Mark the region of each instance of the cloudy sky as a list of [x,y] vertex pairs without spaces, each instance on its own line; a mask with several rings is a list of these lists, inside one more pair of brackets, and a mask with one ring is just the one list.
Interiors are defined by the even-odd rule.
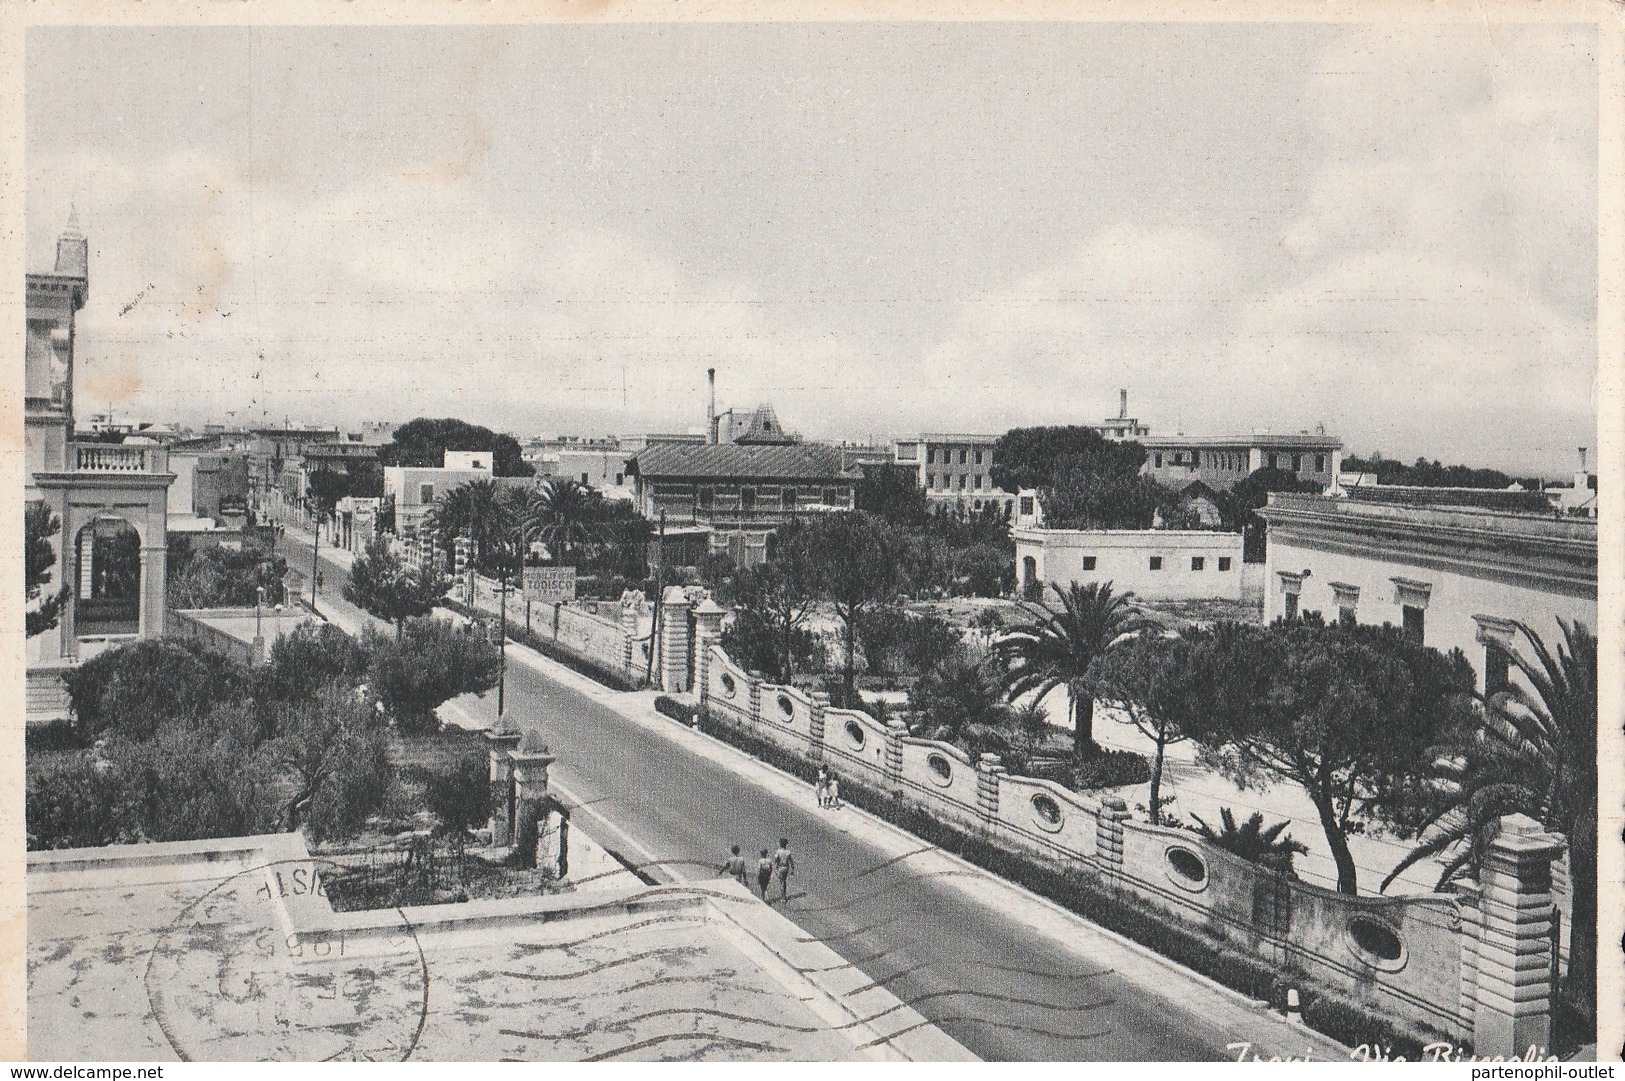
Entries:
[[773,401],[786,425],[825,439],[1090,421],[1115,413],[1119,386],[1156,433],[1328,429],[1351,448],[1561,474],[1595,437],[1597,39],[1589,26],[1457,25],[913,24],[546,26],[488,29],[30,29],[26,43],[29,266],[44,268],[72,202],[93,245],[91,299],[81,317],[79,403],[153,419],[356,421],[450,414],[524,433],[678,430],[702,423],[704,368],[717,366],[722,405]]

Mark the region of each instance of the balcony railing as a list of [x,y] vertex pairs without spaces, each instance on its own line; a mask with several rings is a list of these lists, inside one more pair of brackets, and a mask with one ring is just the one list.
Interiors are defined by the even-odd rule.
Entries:
[[167,473],[167,449],[159,446],[83,443],[71,444],[74,469],[80,472],[109,473]]

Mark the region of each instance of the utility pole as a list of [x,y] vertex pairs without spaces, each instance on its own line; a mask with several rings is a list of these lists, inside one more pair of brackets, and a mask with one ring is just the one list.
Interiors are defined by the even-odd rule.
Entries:
[[320,541],[320,530],[321,520],[319,506],[315,513],[315,524],[313,530],[313,560],[311,580],[311,603],[313,611],[316,610],[317,596],[317,584],[319,572],[318,556]]
[[497,715],[500,719],[505,713],[505,655],[506,633],[507,568],[505,560],[499,560],[501,595],[499,605],[499,671]]
[[665,510],[661,510],[659,516],[656,555],[656,595],[654,601],[654,614],[651,626],[651,634],[648,663],[646,670],[646,683],[651,681],[656,651],[658,650],[663,590],[664,539],[666,516]]

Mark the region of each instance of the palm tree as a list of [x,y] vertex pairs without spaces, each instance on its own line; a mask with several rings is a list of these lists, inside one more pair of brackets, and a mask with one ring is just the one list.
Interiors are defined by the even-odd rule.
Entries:
[[563,562],[571,552],[590,543],[594,534],[593,525],[598,516],[594,493],[573,480],[554,478],[548,480],[528,499],[524,519],[524,532],[527,539],[541,540],[556,561]]
[[1420,844],[1399,863],[1383,882],[1384,889],[1409,867],[1432,856],[1446,855],[1438,889],[1457,878],[1476,874],[1504,815],[1521,813],[1568,837],[1572,905],[1570,966],[1563,993],[1588,1017],[1594,1017],[1595,989],[1597,886],[1597,641],[1585,624],[1558,621],[1563,640],[1555,653],[1526,624],[1514,624],[1529,649],[1510,651],[1523,682],[1479,701],[1480,708],[1452,743],[1432,749],[1428,780],[1438,799],[1419,825]]
[[1074,733],[1074,751],[1079,757],[1093,755],[1097,749],[1092,737],[1095,674],[1092,670],[1094,662],[1117,643],[1148,625],[1129,605],[1133,593],[1114,594],[1111,582],[1082,585],[1074,581],[1066,590],[1051,584],[1062,604],[1061,611],[1029,605],[1034,622],[1003,635],[994,645],[1005,668],[1003,690],[1012,699],[1031,693],[1039,701],[1060,685],[1067,688],[1069,713]]
[[1307,846],[1283,832],[1290,823],[1286,819],[1265,828],[1262,813],[1255,811],[1238,827],[1230,807],[1221,807],[1221,828],[1216,830],[1198,816],[1192,815],[1203,838],[1220,848],[1251,862],[1264,865],[1292,877],[1294,856],[1309,854]]
[[445,493],[430,510],[428,525],[435,532],[441,549],[450,549],[456,536],[468,537],[473,543],[475,563],[485,565],[502,560],[507,549],[512,546],[517,521],[494,479],[481,479],[463,484]]

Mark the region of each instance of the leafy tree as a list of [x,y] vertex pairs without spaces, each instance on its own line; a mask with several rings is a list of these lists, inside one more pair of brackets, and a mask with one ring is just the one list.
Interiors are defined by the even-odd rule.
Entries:
[[280,826],[287,830],[305,829],[314,841],[354,836],[383,805],[393,780],[386,734],[355,694],[344,685],[329,685],[312,701],[296,701],[278,708],[275,726],[277,734],[266,746],[266,756],[285,780],[279,807]]
[[1107,440],[1092,428],[1080,426],[1050,426],[1012,429],[1001,436],[994,448],[990,477],[1004,491],[1014,493],[1026,488],[1041,489],[1052,486],[1063,464],[1081,473],[1127,479],[1137,474],[1145,460],[1145,450],[1138,442]]
[[954,551],[951,560],[951,568],[956,594],[990,598],[998,597],[1014,590],[1015,582],[1014,544],[1007,539],[997,544],[980,543]]
[[1276,779],[1298,784],[1314,803],[1338,871],[1338,891],[1352,895],[1358,893],[1357,870],[1346,839],[1373,820],[1405,828],[1415,813],[1427,752],[1458,719],[1461,696],[1473,688],[1473,671],[1458,650],[1448,657],[1414,643],[1401,629],[1363,625],[1327,626],[1311,619],[1262,627],[1226,624],[1201,637],[1191,649],[1189,681],[1196,705],[1182,720],[1186,733],[1201,744],[1203,760],[1244,789]]
[[922,676],[952,661],[964,649],[961,636],[954,626],[937,616],[915,614],[895,605],[874,608],[860,626],[859,638],[870,672]]
[[251,606],[260,603],[271,605],[282,604],[288,599],[284,581],[287,568],[284,557],[268,555],[253,547],[234,549],[215,546],[189,553],[173,561],[166,582],[167,601],[170,607],[179,609]]
[[602,498],[599,494],[570,479],[549,478],[527,501],[523,519],[525,536],[543,543],[556,562],[564,563],[574,553],[590,544],[595,536],[594,528],[600,518]]
[[1595,1017],[1597,878],[1597,639],[1584,624],[1559,622],[1562,639],[1555,652],[1529,626],[1516,625],[1525,647],[1513,651],[1512,659],[1523,680],[1485,701],[1427,755],[1427,789],[1435,796],[1421,823],[1420,842],[1383,881],[1384,889],[1409,867],[1424,859],[1445,856],[1439,887],[1462,875],[1477,875],[1503,815],[1522,813],[1569,838],[1569,868],[1572,887],[1571,953],[1565,993],[1588,1017]]
[[1056,528],[1089,529],[1151,529],[1160,518],[1166,521],[1183,517],[1181,495],[1147,476],[1102,470],[1084,460],[1078,459],[1059,463],[1051,482],[1039,492],[1047,527]]
[[1223,526],[1227,530],[1244,534],[1244,559],[1249,562],[1260,562],[1264,557],[1265,524],[1255,511],[1267,505],[1269,495],[1276,492],[1313,494],[1321,491],[1321,485],[1287,470],[1262,468],[1254,471],[1226,491],[1213,493],[1212,497],[1219,510]]
[[45,586],[51,582],[51,569],[58,560],[50,541],[61,529],[61,522],[43,501],[29,501],[25,510],[25,599],[32,605],[25,612],[26,636],[31,638],[56,626],[68,595],[67,587],[40,600]]
[[436,570],[407,566],[393,551],[387,539],[380,537],[369,544],[364,554],[353,562],[344,591],[345,598],[376,616],[394,623],[398,638],[403,636],[406,619],[428,615],[450,586],[448,578]]
[[855,654],[859,623],[870,609],[895,597],[899,584],[897,557],[899,545],[890,529],[878,519],[861,512],[842,512],[819,515],[806,520],[805,544],[811,560],[809,573],[820,594],[832,603],[843,626],[845,649],[843,702],[855,702]]
[[1061,685],[1067,688],[1069,715],[1074,734],[1074,752],[1082,758],[1099,752],[1093,740],[1095,660],[1146,625],[1130,606],[1131,593],[1115,594],[1110,582],[1083,585],[1073,582],[1066,591],[1052,585],[1061,606],[1059,611],[1031,605],[1026,608],[1032,621],[1009,631],[994,644],[1006,670],[1004,690],[1011,699],[1032,693],[1039,700]]
[[490,817],[491,797],[488,756],[478,751],[469,751],[460,756],[449,766],[424,770],[422,777],[427,809],[440,820],[440,830],[455,834],[478,828],[486,823]]
[[1498,470],[1457,465],[1443,466],[1437,459],[1431,462],[1419,457],[1410,467],[1399,461],[1382,457],[1379,451],[1365,458],[1352,456],[1342,459],[1342,469],[1352,472],[1377,474],[1378,484],[1432,487],[1459,487],[1493,489],[1506,489],[1513,483],[1513,478]]
[[1255,811],[1238,827],[1231,808],[1221,807],[1221,828],[1215,829],[1198,816],[1192,816],[1202,837],[1220,848],[1251,862],[1263,865],[1291,877],[1296,877],[1293,870],[1295,856],[1309,854],[1307,846],[1283,832],[1290,823],[1286,819],[1265,828],[1263,814]]
[[1124,719],[1153,743],[1148,809],[1152,824],[1161,823],[1163,801],[1160,794],[1166,748],[1187,739],[1183,721],[1199,703],[1190,686],[1189,655],[1193,636],[1167,638],[1147,629],[1107,651],[1095,660],[1095,697],[1120,711]]
[[392,442],[379,450],[380,464],[441,468],[445,451],[490,451],[493,456],[493,474],[499,477],[524,477],[534,475],[534,468],[523,460],[522,448],[514,437],[454,418],[417,418],[396,429]]
[[616,576],[639,582],[648,576],[648,559],[649,543],[654,535],[654,527],[630,502],[606,499],[597,499],[598,515],[592,526],[588,558],[585,562],[587,571],[595,575]]
[[254,690],[256,701],[264,708],[272,709],[283,704],[314,701],[327,689],[334,686],[354,688],[366,678],[370,659],[362,645],[335,625],[326,623],[305,623],[273,642],[267,663],[254,671]]
[[733,590],[737,604],[747,616],[747,630],[751,618],[759,620],[770,633],[774,642],[772,665],[763,670],[774,672],[780,683],[789,684],[793,678],[797,657],[811,653],[811,635],[805,631],[804,623],[817,601],[819,584],[815,554],[808,546],[808,531],[797,521],[792,521],[778,531],[774,557],[771,561],[738,573]]
[[929,516],[925,494],[919,483],[916,468],[908,466],[882,466],[867,468],[854,488],[854,509],[871,514],[896,526],[915,527],[925,524]]
[[497,647],[484,639],[440,620],[429,618],[408,621],[399,641],[371,632],[362,640],[371,657],[370,686],[401,729],[410,733],[435,732],[440,725],[434,711],[444,702],[466,693],[480,694],[496,685],[500,661]]
[[75,725],[89,740],[112,730],[132,739],[147,739],[162,725],[177,721],[197,721],[219,706],[240,698],[247,681],[247,670],[235,661],[188,641],[172,639],[145,639],[101,653],[63,675],[75,718]]

